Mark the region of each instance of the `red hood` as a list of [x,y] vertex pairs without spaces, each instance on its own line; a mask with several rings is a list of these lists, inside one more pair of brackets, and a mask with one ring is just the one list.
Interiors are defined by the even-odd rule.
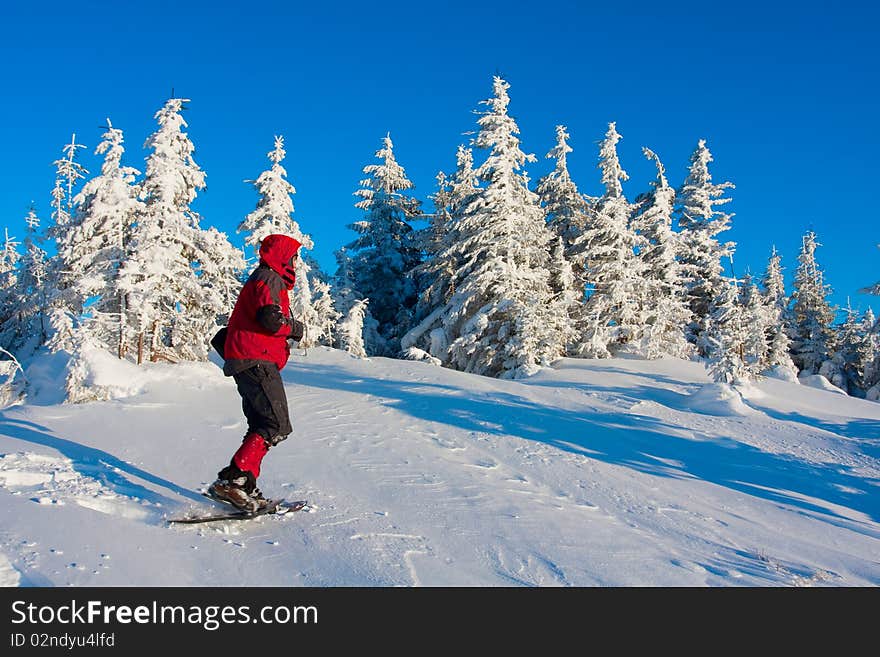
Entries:
[[289,263],[290,259],[296,254],[301,246],[300,242],[293,238],[283,234],[271,234],[262,240],[259,252],[260,259],[283,278],[287,284],[289,290],[293,288],[295,278],[294,272]]

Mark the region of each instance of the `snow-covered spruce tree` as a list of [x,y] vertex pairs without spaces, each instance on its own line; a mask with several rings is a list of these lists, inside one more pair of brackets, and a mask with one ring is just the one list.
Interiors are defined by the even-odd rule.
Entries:
[[26,235],[24,241],[24,254],[20,262],[20,268],[15,295],[17,299],[19,332],[24,339],[25,345],[19,344],[19,353],[25,355],[48,341],[49,323],[48,309],[49,303],[47,283],[48,277],[48,268],[47,253],[39,245],[40,239],[38,232],[40,220],[32,206],[26,217]]
[[134,179],[141,173],[134,168],[122,165],[123,148],[123,133],[107,119],[107,128],[95,152],[104,155],[100,173],[85,184],[75,199],[77,216],[67,241],[69,252],[76,256],[68,265],[72,279],[71,290],[78,306],[83,306],[87,300],[93,299],[86,310],[86,328],[99,345],[123,358],[131,337],[127,322],[125,295],[119,285],[120,272],[127,257],[131,229],[143,207],[137,196],[139,191]]
[[53,225],[48,228],[47,236],[55,242],[55,255],[48,262],[46,285],[49,302],[49,329],[47,333],[47,344],[51,343],[56,351],[62,349],[71,353],[75,346],[73,332],[78,326],[78,319],[82,312],[82,302],[74,288],[76,280],[75,270],[77,261],[82,255],[75,240],[77,218],[74,191],[79,180],[85,178],[88,172],[76,159],[78,150],[86,147],[82,144],[78,144],[73,133],[70,143],[63,147],[64,156],[53,163],[56,168],[56,183],[52,191]]
[[791,297],[792,327],[792,358],[800,373],[809,374],[818,374],[824,362],[830,358],[834,347],[834,340],[832,328],[835,312],[828,300],[831,291],[824,281],[824,274],[817,264],[815,253],[818,244],[814,233],[810,231],[804,235],[795,275],[794,290]]
[[716,237],[729,228],[732,215],[716,209],[732,200],[722,197],[726,189],[735,188],[731,182],[713,184],[708,165],[714,159],[702,138],[690,159],[689,172],[677,195],[677,208],[680,252],[679,256],[693,319],[688,332],[688,338],[705,356],[707,345],[699,339],[710,305],[725,284],[722,260],[733,255],[734,243],[719,243]]
[[360,299],[354,301],[347,313],[344,320],[338,324],[338,330],[339,340],[342,348],[350,354],[359,358],[364,358],[368,355],[365,349],[363,334],[365,316],[368,299]]
[[493,81],[494,97],[480,102],[489,108],[478,119],[480,130],[473,143],[476,147],[490,151],[486,160],[475,172],[484,185],[470,199],[456,224],[455,239],[451,255],[461,263],[456,289],[443,314],[444,342],[449,345],[448,356],[443,359],[448,366],[464,371],[502,378],[513,378],[530,374],[563,354],[560,325],[566,321],[561,302],[554,298],[549,283],[548,258],[552,234],[546,225],[537,195],[529,189],[524,164],[536,159],[521,150],[516,122],[508,113],[508,83],[497,75]]
[[331,287],[335,308],[343,318],[348,316],[348,312],[354,305],[357,300],[363,298],[362,294],[357,290],[352,269],[352,260],[344,246],[333,253],[337,264]]
[[430,214],[423,214],[421,218],[427,220],[428,225],[414,232],[414,241],[421,253],[421,261],[413,272],[418,297],[413,313],[413,323],[417,324],[439,304],[445,302],[445,287],[454,272],[450,271],[448,264],[440,261],[438,257],[442,251],[449,232],[451,220],[450,207],[450,178],[441,170],[436,176],[437,191],[430,197],[434,206],[434,212]]
[[771,314],[771,308],[767,305],[763,296],[759,291],[750,274],[746,274],[740,289],[740,304],[743,332],[743,359],[753,379],[757,379],[761,373],[769,368],[769,346],[767,340],[773,318]]
[[567,169],[567,155],[573,151],[567,141],[570,137],[565,126],[559,124],[556,128],[556,145],[547,153],[546,158],[555,160],[555,167],[551,172],[539,180],[536,190],[546,214],[546,218],[555,234],[562,238],[565,258],[571,262],[573,271],[582,290],[585,284],[584,273],[583,253],[574,246],[587,227],[590,207],[588,201],[578,190]]
[[723,279],[719,293],[710,305],[705,335],[708,352],[705,362],[711,376],[715,382],[733,385],[746,383],[753,378],[753,373],[743,358],[745,349],[746,335],[737,288],[734,280]]
[[311,267],[303,252],[314,249],[314,244],[310,235],[303,233],[297,221],[293,217],[295,207],[291,196],[297,192],[294,187],[287,179],[287,172],[281,163],[286,155],[283,136],[276,136],[273,150],[267,154],[272,166],[260,174],[253,184],[259,196],[257,206],[238,227],[238,231],[246,233],[245,244],[252,247],[256,255],[263,239],[270,234],[286,234],[303,244],[296,266],[296,283],[291,300],[291,313],[305,325],[303,340],[299,343],[306,348],[326,338],[327,329],[337,317],[331,303],[328,307],[326,297],[318,307],[314,298],[310,273]]
[[[345,345],[342,338],[342,324],[346,322],[353,307],[364,297],[356,287],[355,276],[353,269],[353,260],[344,246],[334,253],[337,263],[337,267],[331,288],[331,292],[334,302],[334,306],[339,315],[337,319],[336,334],[333,344],[345,350]],[[363,308],[364,318],[362,322],[363,326],[361,333],[365,343],[365,348],[369,352],[369,345],[385,345],[384,339],[378,333],[378,323],[369,313],[368,305],[366,303]]]
[[558,304],[563,321],[559,325],[559,338],[566,352],[577,342],[580,336],[575,323],[580,316],[583,299],[583,283],[574,272],[572,264],[565,255],[564,239],[557,235],[555,240],[551,242],[553,244],[548,264],[550,289],[553,294],[554,301]]
[[5,227],[4,232],[5,237],[0,257],[0,347],[10,351],[15,350],[22,334],[20,328],[21,324],[20,319],[21,310],[18,281],[19,275],[19,262],[21,257],[18,251],[19,242],[9,235],[9,230]]
[[462,264],[462,255],[457,248],[457,227],[462,217],[462,213],[477,193],[479,186],[473,167],[473,150],[460,145],[456,154],[457,164],[455,173],[449,179],[442,172],[438,176],[438,192],[434,196],[435,212],[421,239],[423,261],[416,270],[419,294],[414,314],[413,328],[401,338],[401,348],[405,352],[414,348],[438,356],[441,362],[446,358],[447,345],[441,338],[442,314],[456,290]]
[[652,183],[652,190],[636,199],[636,207],[631,226],[642,238],[637,255],[645,278],[638,294],[645,325],[639,350],[646,358],[653,359],[666,355],[679,358],[689,358],[694,349],[685,336],[685,330],[691,319],[691,314],[684,287],[681,268],[676,258],[678,250],[677,236],[672,230],[672,220],[675,192],[667,180],[664,167],[658,156],[648,148],[642,147],[647,159],[654,161],[657,169],[657,178]]
[[774,246],[762,281],[764,298],[768,314],[766,332],[766,339],[768,347],[766,362],[768,368],[781,374],[788,379],[796,378],[797,371],[791,358],[790,351],[790,339],[788,333],[788,300],[785,291],[781,258]]
[[292,195],[296,193],[295,187],[287,180],[287,172],[281,163],[285,157],[284,140],[282,136],[275,136],[274,149],[267,154],[271,167],[261,173],[255,181],[251,181],[259,196],[256,208],[240,223],[237,230],[245,234],[245,244],[252,248],[254,257],[258,257],[259,248],[263,238],[271,234],[285,234],[301,242],[304,248],[311,249],[312,245],[309,239],[308,246],[299,237],[304,237],[297,222],[293,219],[294,209]]
[[419,265],[420,253],[414,240],[413,229],[409,222],[420,214],[419,201],[402,193],[414,187],[402,166],[396,161],[390,135],[385,136],[382,148],[374,154],[381,162],[367,166],[362,170],[368,177],[361,181],[362,187],[354,193],[361,199],[354,205],[365,212],[365,218],[348,226],[360,236],[347,245],[355,287],[370,300],[369,313],[376,321],[381,342],[367,340],[366,348],[369,355],[396,355],[399,351],[400,336],[410,327],[411,313],[416,301],[416,289],[410,273]]
[[129,322],[136,337],[137,362],[162,360],[206,359],[208,344],[217,316],[228,309],[214,307],[192,264],[207,262],[214,257],[201,251],[199,217],[190,207],[199,190],[206,188],[205,174],[193,158],[194,147],[184,129],[187,125],[181,114],[187,99],[170,98],[155,115],[159,127],[144,143],[149,150],[140,197],[145,202],[132,234],[128,259],[123,266],[120,276],[120,288],[128,300]]
[[864,371],[866,398],[873,401],[880,399],[880,327],[870,306],[864,314],[862,321],[862,329],[866,337],[864,347],[864,358],[865,364]]
[[52,203],[53,211],[52,215],[53,223],[47,231],[48,236],[58,242],[63,242],[68,226],[73,219],[75,200],[74,190],[79,180],[84,179],[89,172],[76,160],[78,149],[86,149],[85,145],[76,143],[76,136],[74,132],[69,143],[65,145],[62,150],[64,156],[52,162],[56,169],[56,182],[51,194],[53,199]]
[[834,363],[834,372],[836,379],[828,379],[834,384],[853,396],[864,397],[871,386],[869,379],[875,356],[874,344],[870,332],[866,330],[866,322],[864,318],[859,318],[857,313],[849,304],[845,310],[846,316],[844,321],[837,330],[836,348],[830,360]]
[[590,294],[583,306],[583,317],[580,329],[582,336],[574,352],[578,356],[590,358],[607,358],[629,342],[636,346],[641,338],[645,322],[641,310],[641,291],[644,284],[642,265],[634,250],[641,245],[642,238],[633,231],[630,224],[631,207],[623,194],[622,181],[628,180],[628,175],[621,167],[617,153],[617,144],[621,137],[612,121],[600,147],[598,168],[602,171],[602,181],[606,192],[597,202],[590,226],[577,240],[577,246],[583,248],[585,273]]

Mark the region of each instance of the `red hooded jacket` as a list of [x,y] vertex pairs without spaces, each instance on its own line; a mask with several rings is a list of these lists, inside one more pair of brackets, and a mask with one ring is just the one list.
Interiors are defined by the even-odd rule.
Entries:
[[[301,245],[297,240],[282,234],[273,234],[263,238],[260,249],[260,264],[242,288],[228,323],[224,352],[225,363],[224,373],[231,375],[250,367],[257,361],[271,361],[281,370],[290,358],[287,338],[292,331],[288,321],[290,310],[288,293],[295,284],[294,259]],[[279,322],[278,313],[272,306],[277,306],[283,319]]]

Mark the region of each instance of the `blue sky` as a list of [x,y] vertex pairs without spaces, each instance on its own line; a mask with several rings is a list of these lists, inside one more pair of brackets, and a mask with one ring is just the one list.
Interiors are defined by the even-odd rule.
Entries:
[[822,245],[816,253],[837,304],[880,310],[880,298],[857,293],[880,279],[880,224],[873,199],[880,173],[878,20],[880,12],[873,3],[669,2],[590,3],[586,2],[336,2],[320,7],[297,2],[157,2],[148,3],[79,2],[6,3],[0,22],[0,145],[0,224],[21,240],[30,202],[47,222],[55,161],[73,131],[88,147],[80,160],[93,172],[100,167],[94,152],[107,116],[126,133],[127,164],[143,170],[145,138],[154,130],[153,114],[172,93],[192,100],[185,118],[209,187],[194,204],[205,226],[215,225],[240,246],[244,238],[234,230],[258,200],[248,181],[267,167],[274,134],[285,135],[288,156],[284,163],[297,190],[295,217],[315,241],[314,256],[332,273],[334,251],[355,237],[345,225],[360,218],[353,194],[384,135],[390,131],[397,156],[429,210],[436,171],[453,169],[456,146],[469,140],[480,101],[491,96],[492,76],[499,73],[510,83],[511,113],[519,124],[524,149],[540,159],[528,168],[533,181],[548,171],[555,124],[567,124],[571,137],[570,171],[583,193],[600,194],[597,149],[610,120],[617,122],[621,162],[632,178],[624,187],[630,200],[646,189],[654,171],[641,154],[643,144],[660,154],[674,186],[681,183],[697,139],[705,138],[715,158],[712,169],[715,181],[732,181],[733,228],[722,237],[736,242],[735,271],[762,273],[773,244],[780,252],[790,281],[803,232],[813,229]]

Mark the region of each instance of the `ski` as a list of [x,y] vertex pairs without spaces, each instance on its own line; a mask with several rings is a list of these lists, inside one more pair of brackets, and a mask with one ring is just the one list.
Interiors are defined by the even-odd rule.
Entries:
[[307,501],[303,500],[287,503],[282,499],[269,501],[267,506],[254,512],[249,512],[241,510],[237,510],[224,514],[220,514],[172,519],[167,520],[168,523],[184,524],[193,524],[227,520],[231,520],[235,521],[252,519],[261,516],[274,514],[278,515],[303,510],[307,505]]

